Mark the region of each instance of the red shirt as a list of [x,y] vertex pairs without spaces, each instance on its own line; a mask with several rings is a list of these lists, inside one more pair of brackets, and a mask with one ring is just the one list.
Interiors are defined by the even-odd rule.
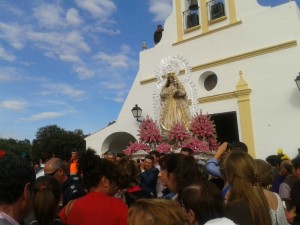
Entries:
[[65,211],[66,207],[63,208],[59,215],[63,222],[69,225],[127,225],[127,215],[128,209],[126,205],[122,200],[114,198],[103,193],[99,192],[91,192],[86,195],[76,200],[73,205],[69,211],[68,218],[66,218]]

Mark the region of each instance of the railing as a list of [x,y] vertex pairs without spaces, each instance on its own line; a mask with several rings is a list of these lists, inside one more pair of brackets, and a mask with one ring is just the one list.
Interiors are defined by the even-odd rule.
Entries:
[[184,24],[184,28],[187,29],[191,28],[195,26],[199,25],[199,9],[195,10],[187,10],[183,12]]
[[225,4],[224,0],[212,0],[208,2],[207,1],[208,18],[209,16],[208,20],[211,21],[224,16],[226,15],[225,12]]

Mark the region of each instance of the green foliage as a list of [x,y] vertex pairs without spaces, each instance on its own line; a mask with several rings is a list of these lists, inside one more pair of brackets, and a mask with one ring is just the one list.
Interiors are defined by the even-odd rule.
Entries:
[[38,130],[36,134],[36,139],[33,140],[32,146],[32,150],[31,155],[33,159],[38,159],[42,152],[48,152],[56,156],[69,161],[70,154],[73,148],[78,150],[76,151],[85,151],[86,146],[84,138],[85,137],[82,130],[78,129],[71,131],[67,131],[61,128],[56,125],[48,125],[50,126],[43,127]]
[[16,153],[16,154],[26,158],[29,158],[30,153],[31,149],[31,144],[29,140],[28,139],[20,140],[16,140],[11,138],[9,139],[0,138],[0,148],[1,150],[10,151]]

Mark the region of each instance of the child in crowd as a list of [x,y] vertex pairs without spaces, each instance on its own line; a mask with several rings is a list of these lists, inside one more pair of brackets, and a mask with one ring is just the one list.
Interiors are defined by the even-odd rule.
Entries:
[[293,223],[296,216],[296,207],[290,199],[282,199],[282,202],[285,210],[285,214],[286,218],[290,225],[291,224]]

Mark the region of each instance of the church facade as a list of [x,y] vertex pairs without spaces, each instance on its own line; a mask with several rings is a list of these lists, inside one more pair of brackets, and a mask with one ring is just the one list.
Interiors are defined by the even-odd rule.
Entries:
[[189,77],[197,92],[197,96],[193,96],[198,108],[204,113],[210,115],[215,122],[218,136],[220,142],[238,140],[246,143],[252,156],[264,159],[267,155],[276,154],[277,149],[281,148],[291,157],[295,157],[300,146],[299,134],[300,124],[300,93],[294,81],[300,70],[300,12],[295,2],[290,2],[274,7],[265,7],[252,0],[237,1],[233,0],[173,0],[173,11],[165,22],[162,38],[158,44],[153,48],[140,52],[139,70],[127,98],[124,103],[116,122],[86,137],[87,148],[91,147],[101,154],[107,151],[120,152],[131,142],[138,140],[137,131],[140,123],[131,116],[131,109],[137,104],[143,111],[141,120],[148,115],[153,118],[157,115],[153,94],[157,84],[157,68],[168,67],[162,63],[174,58],[179,61],[178,77],[184,76],[186,72],[185,67],[189,67]]

